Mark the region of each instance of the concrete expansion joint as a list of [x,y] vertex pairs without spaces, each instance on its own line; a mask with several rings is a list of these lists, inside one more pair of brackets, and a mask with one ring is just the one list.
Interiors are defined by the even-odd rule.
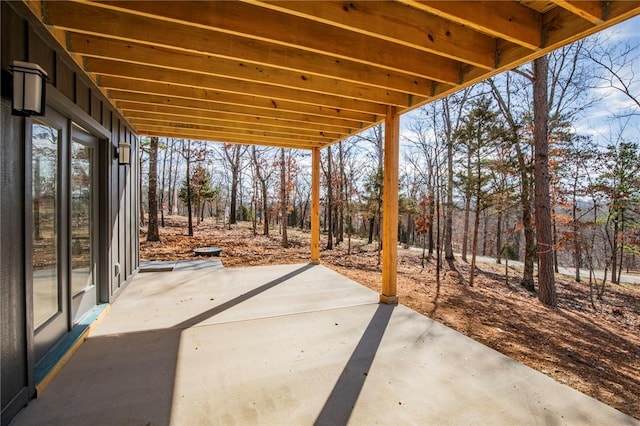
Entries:
[[318,309],[313,309],[292,313],[272,315],[232,320],[209,323],[203,323],[207,320],[204,320],[200,323],[192,326],[177,328],[170,327],[168,330],[185,330],[195,328],[214,326],[218,326],[236,323],[251,322],[282,317],[287,317],[298,316],[311,313],[324,312],[355,308],[356,307],[378,305],[378,302],[362,302],[364,303],[353,304],[330,308]]

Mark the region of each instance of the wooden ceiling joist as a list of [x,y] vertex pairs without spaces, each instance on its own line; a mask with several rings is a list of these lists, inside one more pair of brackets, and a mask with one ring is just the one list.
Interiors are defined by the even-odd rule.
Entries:
[[140,112],[139,114],[131,114],[128,119],[133,125],[142,124],[157,125],[161,124],[166,126],[178,128],[195,128],[198,126],[205,128],[210,127],[223,128],[231,130],[237,130],[241,132],[245,130],[253,130],[275,134],[280,133],[287,135],[292,135],[312,138],[315,137],[332,140],[340,136],[340,133],[325,131],[311,130],[279,127],[259,124],[254,124],[211,119],[203,119],[196,117],[185,117],[164,115],[160,116],[156,114]]
[[[378,103],[378,110],[384,109],[384,104],[391,103],[405,108],[408,104],[410,94],[426,97],[431,93],[431,82],[424,82],[422,90],[412,90],[419,93],[406,93],[389,89],[383,89],[372,86],[319,76],[311,75],[307,76],[275,68],[241,63],[222,58],[212,58],[202,55],[135,44],[78,34],[71,34],[68,39],[68,47],[70,51],[88,58],[101,60],[102,68],[106,67],[106,61],[113,60],[115,68],[119,64],[149,66],[195,74],[192,78],[212,77],[221,78],[226,81],[212,80],[213,85],[217,82],[228,91],[237,91],[258,96],[277,97],[284,99],[291,99],[291,92],[286,89],[307,91],[317,94],[327,95],[324,102],[332,101],[339,108],[367,111],[370,103]],[[256,84],[247,87],[230,80],[228,76],[233,76],[233,80]],[[251,87],[257,88],[256,93],[248,93]],[[151,75],[159,70],[150,70]],[[201,85],[208,82],[203,79]],[[301,102],[306,100],[301,97]]]
[[[159,105],[175,106],[206,111],[217,112],[232,112],[250,114],[255,113],[256,105],[237,105],[224,103],[205,101],[197,99],[189,99],[174,97],[163,95],[143,94],[139,93],[114,90],[110,90],[108,93],[111,98],[118,102],[125,101]],[[278,116],[287,117],[292,120],[295,117],[300,120],[309,121],[314,121],[320,124],[327,122],[333,122],[334,124],[354,126],[363,121],[371,122],[375,122],[375,116],[366,115],[359,113],[348,112],[340,116],[331,114],[331,109],[325,114],[321,114],[322,110],[318,107],[316,111],[293,111],[281,110],[278,108],[269,108],[267,105],[260,114],[266,116]]]
[[389,108],[405,112],[526,62],[555,49],[639,14],[640,1],[509,0],[499,1],[439,1],[417,0],[376,1],[278,1],[254,0],[224,1],[39,1],[23,0],[27,7],[140,134],[214,140],[302,148],[324,147],[383,121]]
[[[256,117],[262,120],[266,118],[279,119],[286,120],[292,122],[306,123],[314,126],[314,128],[320,128],[331,129],[332,127],[341,128],[347,128],[357,131],[358,127],[361,123],[339,119],[335,119],[303,114],[277,111],[257,111],[253,108],[249,106],[219,105],[205,105],[205,109],[192,106],[189,102],[180,101],[176,100],[173,104],[167,104],[164,97],[162,102],[153,102],[158,98],[154,98],[147,101],[127,101],[123,100],[117,101],[117,106],[125,110],[160,111],[164,112],[179,111],[185,114],[196,114],[200,112],[212,117],[217,117],[223,114],[234,114],[239,116]],[[370,125],[376,122],[367,122],[366,124]],[[182,103],[182,105],[176,105],[176,103]]]
[[149,128],[141,127],[141,133],[147,136],[169,137],[187,139],[193,139],[205,141],[211,141],[241,144],[280,147],[296,149],[307,149],[324,146],[323,144],[315,142],[308,142],[301,140],[290,140],[281,138],[273,139],[264,138],[259,136],[253,136],[241,137],[237,135],[186,129],[177,129],[168,127],[162,128]]
[[[417,76],[428,75],[430,69],[446,71],[451,75],[456,76],[459,70],[457,62],[439,55],[417,50],[400,44],[391,43],[381,38],[376,38],[350,31],[345,31],[323,23],[299,18],[293,15],[238,1],[170,1],[164,2],[118,1],[97,1],[96,5],[130,13],[158,17],[176,27],[183,25],[190,28],[211,32],[230,34],[258,42],[262,41],[324,55],[333,55],[342,59],[358,62],[399,72],[408,72]],[[192,13],[197,9],[198,13]]]
[[146,110],[144,104],[131,103],[127,109],[121,109],[132,119],[139,117],[142,118],[154,118],[161,121],[189,122],[193,119],[198,120],[215,121],[219,120],[224,121],[227,125],[232,126],[237,123],[243,127],[256,128],[260,128],[260,126],[271,126],[271,130],[276,129],[286,129],[291,134],[299,134],[300,131],[304,132],[309,131],[316,133],[321,132],[332,135],[336,135],[349,134],[357,129],[352,128],[321,124],[309,122],[286,120],[282,118],[271,118],[263,116],[218,112],[214,115],[207,111],[203,111],[185,108],[168,107],[157,105],[153,105]]
[[143,123],[132,120],[139,128],[153,130],[155,129],[164,131],[172,129],[177,129],[200,134],[214,134],[231,138],[236,137],[240,139],[252,139],[252,138],[276,142],[280,140],[287,140],[301,144],[316,144],[316,146],[321,146],[332,141],[326,137],[312,137],[296,135],[289,135],[276,133],[272,133],[255,130],[245,129],[231,129],[214,126],[204,126],[198,125],[180,124],[176,126],[171,126],[167,123]]
[[404,6],[399,3],[375,1],[355,2],[277,1],[268,1],[246,0],[263,7],[277,10],[307,19],[339,27],[345,30],[353,31],[452,59],[464,63],[487,69],[493,68],[495,64],[496,43],[493,37],[480,34],[462,25],[425,13]]

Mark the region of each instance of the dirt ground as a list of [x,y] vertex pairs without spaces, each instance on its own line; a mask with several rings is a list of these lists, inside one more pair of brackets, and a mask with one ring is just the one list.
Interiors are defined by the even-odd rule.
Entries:
[[[555,309],[545,307],[530,293],[519,285],[519,272],[511,269],[506,282],[504,265],[480,263],[474,287],[468,287],[469,265],[458,259],[451,265],[444,263],[438,293],[436,282],[435,262],[428,262],[422,269],[420,252],[399,249],[398,294],[401,303],[462,333],[561,382],[610,405],[640,420],[640,286],[612,285],[607,288],[604,299],[596,302],[596,310],[590,306],[588,283],[577,283],[568,277],[556,276],[559,307]],[[271,229],[271,236],[255,235],[249,223],[234,225],[230,228],[207,221],[195,228],[193,237],[187,237],[186,218],[174,216],[166,219],[159,243],[146,242],[146,232],[141,232],[141,260],[193,259],[193,248],[208,246],[223,247],[221,258],[226,267],[307,262],[309,258],[309,234],[288,229],[290,248],[283,249],[278,229]],[[368,245],[361,241],[352,240],[349,256],[346,241],[325,251],[326,241],[323,235],[321,260],[324,265],[378,292],[381,276],[375,244]]]

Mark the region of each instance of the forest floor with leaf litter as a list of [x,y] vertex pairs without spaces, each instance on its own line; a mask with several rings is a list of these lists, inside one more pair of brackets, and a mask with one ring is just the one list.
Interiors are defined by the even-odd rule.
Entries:
[[[443,261],[439,295],[437,291],[435,265],[432,261],[421,267],[421,252],[398,249],[398,296],[401,303],[565,384],[640,420],[640,285],[608,285],[603,301],[596,300],[596,310],[589,304],[589,283],[577,283],[569,277],[556,275],[558,309],[552,309],[540,304],[538,298],[519,285],[520,271],[509,270],[509,284],[505,282],[504,264],[479,263],[474,288],[468,285],[470,265],[457,258],[453,265]],[[140,260],[170,260],[193,259],[193,249],[205,246],[218,246],[223,248],[221,259],[225,267],[230,267],[309,262],[309,233],[288,229],[290,247],[283,250],[278,228],[271,229],[271,236],[261,236],[261,227],[255,236],[250,223],[240,223],[229,228],[208,220],[194,228],[194,237],[187,236],[186,217],[172,216],[165,219],[165,227],[160,229],[161,242],[147,242],[145,230],[141,231]],[[321,258],[322,264],[376,291],[380,289],[381,276],[375,244],[352,239],[351,255],[347,255],[347,240],[326,251],[326,235],[322,235]]]

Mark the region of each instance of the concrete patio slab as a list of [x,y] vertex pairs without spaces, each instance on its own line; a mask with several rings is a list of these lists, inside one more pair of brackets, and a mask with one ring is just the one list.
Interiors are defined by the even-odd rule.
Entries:
[[636,420],[551,379],[405,307],[377,304],[378,294],[322,266],[288,265],[248,268],[162,272],[138,275],[113,305],[111,311],[40,397],[31,403],[14,421],[14,426],[55,424],[76,425],[256,425],[482,424],[549,424],[640,425]]

